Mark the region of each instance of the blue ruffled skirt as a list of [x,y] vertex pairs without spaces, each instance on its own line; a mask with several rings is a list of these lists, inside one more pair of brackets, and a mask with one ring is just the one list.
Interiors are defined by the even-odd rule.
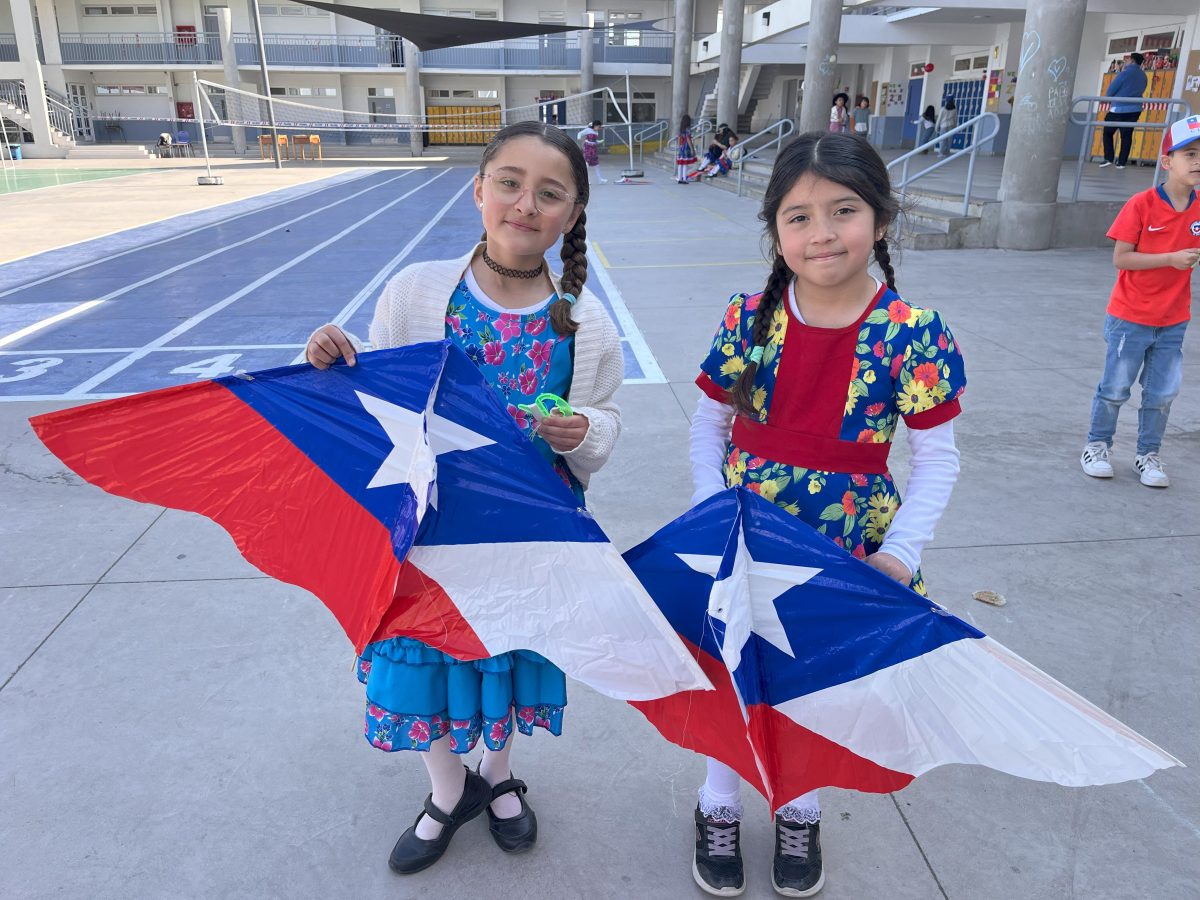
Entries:
[[369,644],[357,664],[358,679],[366,686],[367,702],[364,735],[373,746],[386,751],[429,750],[433,741],[448,736],[452,753],[468,753],[482,736],[486,747],[493,750],[503,749],[515,725],[521,733],[530,734],[536,726],[560,736],[566,697],[565,673],[536,652],[520,650],[481,660],[462,662],[417,640],[401,637]]

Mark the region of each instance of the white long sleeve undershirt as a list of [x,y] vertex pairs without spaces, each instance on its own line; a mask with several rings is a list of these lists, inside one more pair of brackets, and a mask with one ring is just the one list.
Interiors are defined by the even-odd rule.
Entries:
[[[879,549],[899,559],[913,574],[919,569],[921,553],[934,536],[935,528],[947,504],[959,471],[959,453],[955,445],[952,420],[928,429],[906,429],[910,455],[910,474],[907,481],[903,500]],[[693,506],[726,488],[723,465],[735,415],[734,407],[701,395],[690,428],[690,458],[694,483]]]

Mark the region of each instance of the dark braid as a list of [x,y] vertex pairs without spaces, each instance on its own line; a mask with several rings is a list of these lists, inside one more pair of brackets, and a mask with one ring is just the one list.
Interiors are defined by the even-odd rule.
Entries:
[[[561,285],[564,293],[569,293],[579,298],[587,278],[586,212],[582,210],[572,230],[564,236],[561,249],[562,270]],[[579,326],[571,317],[571,303],[564,299],[559,299],[550,306],[551,323],[557,333],[561,335],[575,334]]]
[[[772,268],[755,312],[752,336],[752,347],[765,347],[767,342],[775,312],[785,296],[792,273],[783,257],[776,251]],[[730,402],[739,413],[749,416],[758,415],[753,403],[755,379],[760,367],[756,362],[748,361],[746,366],[728,392]]]
[[877,262],[885,277],[885,281],[889,289],[894,292],[896,291],[894,270],[891,264],[891,259],[886,236],[875,242],[874,247],[874,255]]

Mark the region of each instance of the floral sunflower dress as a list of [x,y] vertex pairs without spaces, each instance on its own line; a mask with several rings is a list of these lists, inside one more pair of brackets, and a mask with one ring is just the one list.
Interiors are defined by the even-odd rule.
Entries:
[[[416,639],[399,637],[369,644],[358,661],[358,678],[366,686],[367,704],[364,734],[372,745],[385,751],[430,749],[432,741],[447,736],[453,753],[468,753],[482,737],[489,750],[502,749],[512,732],[513,722],[521,733],[530,734],[536,726],[559,736],[566,699],[565,673],[536,652],[519,650],[472,662],[462,662]],[[567,397],[573,373],[573,337],[555,332],[547,309],[556,296],[528,310],[501,311],[492,307],[469,275],[456,287],[446,313],[446,336],[465,351],[504,400],[509,412],[583,504],[583,488],[564,462],[542,438],[533,435],[534,420],[516,407],[546,391]]]
[[[738,415],[734,424],[724,466],[726,485],[745,487],[782,507],[860,559],[879,550],[901,500],[886,463],[899,417],[912,429],[933,428],[960,413],[959,398],[966,386],[962,357],[947,325],[937,311],[912,307],[883,285],[856,322],[842,329],[815,328],[796,318],[786,297],[775,309],[753,392],[754,416]],[[733,296],[696,382],[713,399],[726,404],[728,390],[745,368],[761,294]],[[919,571],[912,580],[913,590],[926,593]]]

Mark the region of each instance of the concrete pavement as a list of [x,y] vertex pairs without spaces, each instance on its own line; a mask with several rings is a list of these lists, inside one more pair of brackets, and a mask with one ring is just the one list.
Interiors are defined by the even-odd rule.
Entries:
[[[334,619],[309,594],[261,576],[240,558],[224,531],[196,516],[121,501],[79,481],[40,446],[25,421],[49,404],[0,403],[0,897],[289,897],[549,896],[554,898],[701,897],[691,880],[692,810],[704,763],[663,741],[635,710],[573,684],[563,737],[520,737],[512,759],[542,823],[537,849],[509,858],[491,843],[483,820],[463,828],[443,861],[424,874],[399,879],[385,865],[390,846],[416,815],[428,784],[415,756],[375,752],[361,737],[362,693],[351,671],[352,652]],[[1173,486],[1164,492],[1142,487],[1131,469],[1137,395],[1121,417],[1112,482],[1088,480],[1076,462],[1103,356],[1102,313],[1114,275],[1107,251],[957,251],[904,253],[896,280],[907,300],[944,311],[964,350],[969,383],[957,429],[963,474],[923,567],[934,598],[1190,764],[1200,740],[1196,538],[1200,536],[1200,365],[1188,362],[1163,452]],[[1082,790],[1027,782],[979,768],[935,769],[895,796],[823,791],[826,899],[1193,898],[1200,880],[1200,783],[1195,768],[1169,770],[1139,782]],[[593,481],[588,503],[622,550],[645,538],[688,504],[687,420],[698,394],[691,381],[729,294],[760,287],[764,276],[755,203],[698,185],[680,186],[651,169],[653,184],[598,187],[589,210],[589,233],[670,383],[624,386],[625,431],[613,460]],[[771,829],[765,803],[747,792],[747,898],[770,898]],[[969,596],[984,587],[1005,594],[1007,607],[983,606]],[[903,441],[893,456],[901,482],[905,474]]]

